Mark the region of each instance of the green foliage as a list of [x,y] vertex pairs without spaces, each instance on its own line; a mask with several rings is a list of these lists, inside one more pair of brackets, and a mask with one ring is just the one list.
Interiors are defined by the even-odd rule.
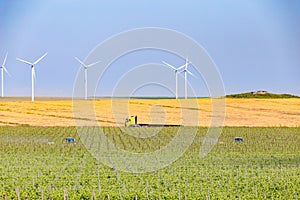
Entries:
[[250,92],[246,93],[236,94],[228,95],[225,97],[232,98],[254,98],[269,99],[286,98],[300,98],[299,96],[297,96],[289,94],[275,94],[271,93],[259,94],[254,94]]
[[[237,128],[225,127],[218,143],[206,157],[200,159],[199,151],[208,128],[199,128],[195,137],[194,142],[184,154],[176,161],[165,168],[152,172],[141,174],[128,173],[112,169],[98,162],[86,149],[74,127],[0,127],[0,198],[17,199],[16,188],[21,198],[40,199],[42,195],[46,198],[61,199],[65,196],[69,199],[89,199],[93,197],[103,199],[132,199],[159,199],[206,199],[209,195],[210,199],[265,199],[298,199],[300,194],[300,128],[271,127],[267,128]],[[140,134],[146,134],[159,130],[155,128],[137,128],[129,129],[130,135],[125,134],[124,129],[109,127],[105,127],[104,131],[106,136],[120,148],[126,151],[144,153],[149,153],[164,147],[176,134],[178,127],[169,127],[161,129],[157,135],[147,138],[138,138]],[[78,144],[65,144],[65,137],[74,137]],[[86,127],[87,131],[91,133],[91,138],[97,132],[95,127]],[[234,142],[234,137],[243,137],[244,142]],[[190,127],[184,127],[188,133]],[[48,141],[55,142],[49,144]]]

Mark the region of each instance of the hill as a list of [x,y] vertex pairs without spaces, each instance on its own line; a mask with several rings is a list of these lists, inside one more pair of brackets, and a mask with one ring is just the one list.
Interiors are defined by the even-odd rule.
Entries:
[[254,98],[271,99],[275,99],[292,98],[300,98],[299,96],[297,96],[289,94],[278,94],[270,93],[266,91],[257,91],[255,92],[251,92],[236,94],[227,95],[226,97],[231,98]]

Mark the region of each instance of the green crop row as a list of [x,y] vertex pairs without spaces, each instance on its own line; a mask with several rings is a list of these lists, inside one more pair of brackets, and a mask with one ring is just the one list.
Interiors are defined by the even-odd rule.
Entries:
[[[206,137],[207,128],[184,127],[147,128],[87,127],[80,127],[80,135],[75,127],[10,127],[2,126],[0,130],[0,198],[13,199],[115,199],[252,199],[299,199],[300,193],[300,128],[271,127],[267,128],[225,127],[215,146],[207,156],[201,157],[200,150]],[[127,172],[131,169],[135,169],[134,162],[121,154],[117,157],[114,153],[116,149],[133,155],[146,154],[152,154],[163,149],[177,136],[179,129],[188,137],[195,131],[193,141],[185,152],[179,158],[162,168],[145,173]],[[141,166],[146,166],[154,163],[164,165],[164,161],[157,156],[155,160],[144,160]],[[182,140],[165,157],[172,156],[175,151],[188,140]],[[77,144],[66,144],[66,137],[74,137]],[[124,171],[116,164],[120,162],[126,164],[128,171]],[[244,142],[235,142],[234,137],[242,137]]]

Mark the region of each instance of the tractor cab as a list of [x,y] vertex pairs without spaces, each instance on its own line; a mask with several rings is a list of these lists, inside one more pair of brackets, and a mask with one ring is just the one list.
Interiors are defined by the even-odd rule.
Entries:
[[125,127],[135,126],[137,123],[137,116],[131,116],[125,119]]

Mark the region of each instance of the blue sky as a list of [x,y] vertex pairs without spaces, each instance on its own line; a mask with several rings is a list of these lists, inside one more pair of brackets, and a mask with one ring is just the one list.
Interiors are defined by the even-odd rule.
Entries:
[[[224,87],[227,94],[258,90],[265,90],[277,93],[288,93],[300,95],[300,1],[296,0],[283,1],[275,0],[256,0],[242,1],[238,0],[214,1],[209,0],[181,1],[168,0],[162,1],[154,0],[110,1],[53,0],[49,1],[29,0],[0,0],[0,60],[1,64],[7,50],[9,54],[6,66],[12,77],[5,76],[5,94],[9,96],[30,96],[31,85],[30,68],[22,63],[15,60],[19,57],[32,62],[44,53],[48,52],[47,57],[36,66],[36,96],[72,96],[74,82],[79,71],[80,67],[74,56],[84,59],[94,47],[111,36],[130,29],[148,27],[158,27],[172,29],[190,36],[205,48],[217,66],[224,83]],[[146,63],[160,63],[162,59],[177,66],[184,64],[184,60],[156,51],[145,51],[122,58],[114,64],[106,74],[104,79],[105,89],[97,90],[95,96],[109,96],[122,74],[139,65]],[[201,78],[195,79],[191,78],[190,83],[198,96],[208,96],[209,92]],[[159,96],[172,94],[154,86],[150,86],[139,91],[138,95],[148,95]],[[183,95],[183,81],[181,76],[179,95]]]

